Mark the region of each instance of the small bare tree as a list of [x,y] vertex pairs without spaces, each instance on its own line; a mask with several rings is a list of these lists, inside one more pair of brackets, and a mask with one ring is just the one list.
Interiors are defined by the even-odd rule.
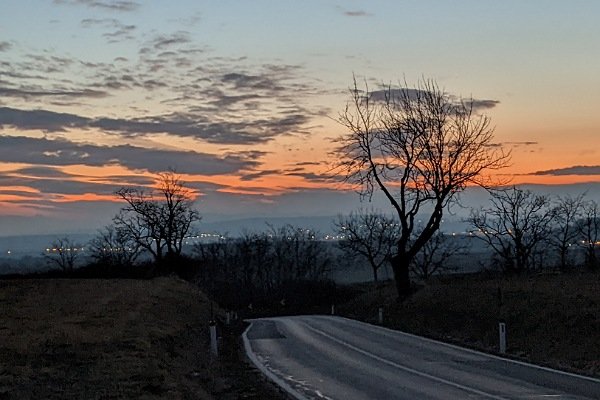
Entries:
[[554,225],[550,241],[551,245],[556,248],[559,255],[559,266],[562,272],[573,266],[571,254],[572,245],[576,242],[580,235],[578,227],[578,221],[580,220],[582,208],[584,204],[584,195],[581,194],[575,197],[570,196],[558,197],[556,204],[552,211],[554,215]]
[[[461,191],[471,184],[488,186],[490,182],[484,179],[485,172],[506,166],[510,156],[493,143],[493,131],[487,116],[477,114],[472,100],[463,101],[445,92],[433,80],[424,80],[414,88],[409,88],[405,85],[394,89],[389,87],[381,91],[371,92],[365,83],[365,91],[359,89],[355,80],[354,85],[350,90],[351,98],[345,109],[340,115],[339,122],[347,128],[348,133],[339,139],[337,169],[347,183],[354,184],[363,196],[370,197],[375,190],[381,190],[397,216],[401,228],[391,262],[399,298],[410,294],[410,282],[409,269],[416,256],[439,228],[445,210]],[[420,230],[415,230],[415,220],[418,214],[426,221]]]
[[579,224],[579,230],[585,250],[585,263],[588,268],[593,269],[597,269],[600,267],[597,253],[600,245],[600,208],[597,202],[593,200],[584,203],[582,209],[582,217]]
[[192,192],[186,188],[179,175],[172,171],[158,174],[157,188],[149,192],[140,188],[123,188],[116,192],[118,197],[124,200],[127,204],[114,219],[115,226],[130,237],[143,248],[152,254],[156,262],[181,255],[185,236],[189,234],[193,224],[201,220],[198,211],[193,208],[193,201]]
[[63,272],[70,273],[73,271],[77,260],[83,252],[83,246],[72,241],[71,239],[65,237],[54,240],[44,254],[44,257],[52,263],[59,267]]
[[138,242],[131,237],[128,232],[113,225],[110,225],[99,231],[96,237],[91,240],[89,245],[90,255],[97,263],[109,266],[122,267],[133,266],[140,253],[141,247]]
[[351,213],[347,216],[340,216],[334,223],[338,233],[342,237],[338,243],[338,247],[343,250],[345,254],[353,258],[359,257],[367,261],[371,267],[374,281],[378,283],[378,270],[387,262],[389,262],[394,251],[394,247],[399,236],[399,224],[392,218],[371,210],[361,209]]
[[268,233],[272,237],[273,255],[272,260],[274,267],[282,282],[288,280],[312,280],[316,281],[323,278],[329,270],[331,262],[331,255],[324,243],[319,239],[319,232],[310,229],[298,227],[288,224],[278,228],[271,226]]
[[[259,301],[276,298],[280,301],[294,295],[286,290],[299,284],[323,282],[326,276],[331,259],[329,248],[319,237],[318,233],[312,230],[286,225],[278,228],[271,226],[269,231],[257,233],[246,232],[237,238],[227,239],[223,238],[213,242],[197,244],[194,249],[201,266],[199,283],[213,293],[220,292],[222,303],[232,307],[244,304],[248,305],[253,299]],[[313,293],[308,293],[309,298]]]
[[454,257],[465,254],[469,246],[464,242],[463,238],[451,237],[439,231],[438,231],[422,248],[415,258],[411,267],[413,273],[424,281],[426,281],[437,273],[442,273],[457,270],[450,265],[450,260]]
[[[197,284],[205,290],[211,296],[215,296],[215,289],[219,287],[218,282],[226,282],[230,285],[234,285],[238,281],[237,266],[237,260],[234,247],[233,239],[229,238],[225,235],[218,234],[214,236],[214,239],[208,242],[199,242],[194,245],[193,250],[194,257],[199,263],[199,270],[195,279]],[[235,302],[233,299],[238,299],[239,292],[236,292],[228,301],[227,305],[231,308]]]
[[549,196],[537,195],[530,191],[521,189],[514,186],[509,189],[492,191],[491,207],[474,210],[470,217],[470,222],[477,231],[477,237],[485,241],[501,260],[503,269],[507,272],[523,272],[534,268],[533,257],[540,244],[550,236],[550,227],[553,217]]

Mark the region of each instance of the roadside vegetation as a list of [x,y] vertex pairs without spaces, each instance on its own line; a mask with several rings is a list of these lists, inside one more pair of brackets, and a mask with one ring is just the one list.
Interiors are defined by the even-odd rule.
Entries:
[[414,295],[404,302],[397,302],[393,285],[390,281],[382,285],[368,284],[354,285],[352,299],[339,305],[337,309],[340,315],[378,324],[379,307],[383,308],[384,326],[493,353],[498,353],[498,322],[505,321],[507,331],[507,355],[518,359],[594,376],[600,376],[600,313],[600,275],[592,272],[577,273],[573,272],[522,276],[485,273],[465,276],[457,275],[436,277],[418,289]]

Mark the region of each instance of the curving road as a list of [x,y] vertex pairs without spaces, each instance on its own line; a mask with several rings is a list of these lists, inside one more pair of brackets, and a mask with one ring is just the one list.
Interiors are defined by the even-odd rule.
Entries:
[[589,378],[513,361],[395,331],[339,317],[321,316],[300,316],[258,319],[253,320],[243,336],[247,354],[257,367],[296,399],[340,399],[347,400],[370,399],[581,399],[600,399],[600,380]]

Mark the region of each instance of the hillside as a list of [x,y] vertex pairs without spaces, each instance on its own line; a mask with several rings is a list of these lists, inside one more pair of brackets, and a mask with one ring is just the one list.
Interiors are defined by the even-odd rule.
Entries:
[[264,389],[260,387],[260,382],[237,357],[236,340],[229,340],[230,353],[216,362],[208,354],[208,324],[210,308],[207,298],[191,284],[174,278],[161,278],[150,280],[0,280],[0,337],[0,399],[80,399],[133,398],[210,399],[265,398]]

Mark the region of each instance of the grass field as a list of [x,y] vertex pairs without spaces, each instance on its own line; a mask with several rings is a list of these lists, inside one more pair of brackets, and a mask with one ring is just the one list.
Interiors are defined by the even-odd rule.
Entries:
[[191,284],[174,278],[160,278],[151,280],[74,280],[49,279],[43,280],[5,280],[0,282],[0,399],[115,399],[138,398],[201,399],[276,398],[278,394],[263,385],[257,374],[243,363],[237,345],[237,332],[223,332],[228,347],[217,362],[208,352],[208,336],[209,304],[207,298]]
[[393,328],[460,344],[490,352],[498,352],[498,321],[505,321],[507,329],[507,351],[512,357],[589,375],[600,376],[600,274],[572,274],[540,275],[529,277],[457,276],[436,279],[424,286],[408,300],[402,303],[397,303],[393,285],[389,282],[378,288],[370,284],[359,285],[355,287],[360,294],[350,301],[338,307],[339,313],[346,316],[371,322],[377,322],[379,306],[384,308],[384,324]]

